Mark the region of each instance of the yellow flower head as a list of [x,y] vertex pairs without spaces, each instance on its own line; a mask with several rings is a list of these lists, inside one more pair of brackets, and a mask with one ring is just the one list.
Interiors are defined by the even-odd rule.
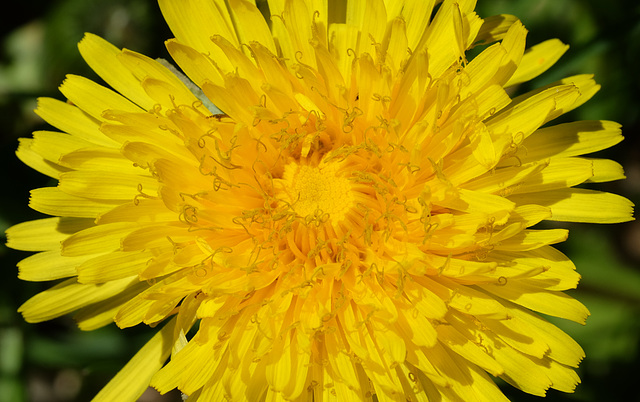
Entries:
[[[513,16],[503,15],[482,19],[474,13],[474,0],[350,0],[346,2],[271,0],[260,10],[249,0],[160,0],[160,7],[176,38],[165,43],[174,61],[189,79],[167,64],[128,50],[120,50],[90,33],[78,44],[83,58],[115,91],[78,76],[68,76],[60,88],[69,102],[40,98],[37,113],[61,132],[35,132],[32,139],[22,139],[17,155],[28,165],[58,180],[58,186],[33,190],[30,207],[53,217],[16,225],[7,231],[11,248],[40,252],[19,262],[20,278],[35,281],[68,278],[27,301],[19,310],[30,323],[48,320],[74,311],[80,328],[89,330],[114,322],[120,327],[167,322],[95,400],[135,400],[149,384],[164,393],[177,388],[192,401],[350,401],[505,400],[488,373],[529,393],[543,396],[549,387],[570,393],[579,381],[574,371],[584,354],[575,341],[534,312],[584,323],[588,309],[561,291],[576,287],[579,277],[569,259],[550,245],[567,239],[566,229],[529,229],[542,220],[611,223],[631,220],[632,204],[623,197],[573,186],[624,178],[621,166],[613,161],[579,157],[621,142],[620,125],[602,120],[542,126],[587,101],[599,88],[589,75],[574,76],[512,99],[506,89],[540,75],[568,49],[556,39],[525,49],[526,28]],[[469,61],[466,51],[480,44],[486,47]]]

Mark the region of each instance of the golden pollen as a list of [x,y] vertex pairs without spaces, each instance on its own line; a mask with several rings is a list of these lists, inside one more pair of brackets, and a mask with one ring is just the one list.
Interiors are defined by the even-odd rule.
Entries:
[[354,199],[351,180],[339,175],[339,165],[334,163],[325,164],[321,162],[319,166],[302,165],[293,162],[286,165],[284,171],[282,179],[278,180],[277,186],[283,195],[282,199],[290,203],[296,214],[302,217],[313,217],[324,220],[330,219],[334,222],[342,221],[353,204]]

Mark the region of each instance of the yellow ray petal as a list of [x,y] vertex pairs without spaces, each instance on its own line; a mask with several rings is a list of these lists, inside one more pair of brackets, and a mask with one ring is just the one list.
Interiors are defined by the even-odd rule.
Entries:
[[372,57],[375,55],[374,44],[382,42],[387,22],[387,16],[386,9],[382,0],[365,1],[356,0],[347,2],[347,24],[351,24],[360,28],[360,35],[358,44],[355,50],[357,54],[369,53]]
[[551,387],[552,381],[546,374],[544,368],[533,358],[523,354],[515,350],[501,342],[496,340],[493,346],[494,353],[496,360],[505,368],[505,373],[500,377],[510,384],[530,394],[542,397],[546,395],[547,389]]
[[512,194],[539,192],[553,190],[560,188],[571,187],[582,183],[593,177],[594,173],[594,166],[592,161],[582,158],[552,158],[547,166],[538,172],[528,177],[515,187]]
[[497,296],[498,296],[535,311],[554,316],[563,318],[584,324],[589,315],[589,311],[585,306],[575,299],[561,292],[547,291],[536,286],[533,279],[510,280],[505,286],[490,284],[483,284],[477,285]]
[[118,222],[170,222],[176,220],[176,213],[167,209],[162,200],[154,199],[140,198],[133,202],[121,205],[101,215],[96,219],[96,223],[102,224]]
[[150,251],[143,251],[139,252],[114,252],[90,259],[79,265],[77,269],[78,282],[83,283],[102,283],[136,275],[142,272],[153,255]]
[[234,26],[225,1],[221,0],[210,1],[196,0],[185,1],[178,3],[172,0],[161,0],[159,5],[165,20],[178,40],[182,43],[202,53],[210,56],[212,60],[220,61],[220,67],[226,71],[230,71],[234,68],[227,63],[220,49],[210,41],[211,35],[221,35],[236,45],[239,45]]
[[[593,79],[593,75],[586,74],[579,75],[568,77],[526,93],[513,99],[513,105],[516,105],[532,97],[536,97],[541,94],[555,91],[558,95],[554,97],[555,101],[555,106],[551,113],[545,116],[545,123],[554,119],[582,105],[592,97],[599,91],[600,87]],[[575,92],[565,92],[572,87]]]
[[73,196],[63,192],[58,187],[47,187],[33,190],[30,192],[31,196],[29,206],[33,209],[40,212],[51,215],[58,215],[67,217],[86,218],[96,218],[97,216],[110,210],[122,202],[121,201],[105,200],[99,200],[81,197]]
[[555,156],[560,157],[569,157],[592,153],[612,146],[623,140],[619,123],[604,121],[581,121],[577,122],[566,123],[540,129],[527,138],[518,149],[516,156],[523,163]]
[[107,402],[115,400],[128,401],[137,400],[148,387],[152,377],[157,371],[161,369],[169,355],[173,344],[173,333],[175,325],[175,320],[171,320],[146,343],[136,354],[118,373],[96,396],[92,401],[95,402]]
[[32,148],[34,140],[30,138],[19,138],[19,147],[15,155],[24,163],[28,166],[43,174],[55,179],[58,179],[61,173],[68,171],[69,169],[51,161],[46,159]]
[[60,218],[56,217],[24,222],[13,226],[6,230],[7,240],[7,246],[18,250],[31,251],[59,250],[61,246],[61,242],[77,231],[85,229],[93,226],[92,220],[69,218],[70,217]]
[[558,243],[566,240],[568,236],[568,230],[564,229],[549,229],[547,230],[525,230],[509,238],[502,241],[495,245],[495,250],[514,251],[526,251],[539,248],[546,245]]
[[544,72],[557,62],[562,55],[568,50],[569,46],[556,39],[551,39],[533,46],[526,51],[522,60],[514,74],[505,85],[507,87],[531,80]]
[[38,115],[50,124],[61,130],[79,138],[94,144],[109,147],[118,147],[117,143],[102,134],[99,129],[100,125],[99,121],[91,117],[76,106],[57,100],[49,98],[38,98],[38,105],[35,111]]
[[19,307],[18,311],[23,315],[26,321],[34,323],[52,319],[69,313],[87,305],[101,301],[113,296],[123,291],[138,282],[137,278],[126,278],[98,285],[86,285],[77,283],[76,279],[72,278],[61,283],[32,297]]
[[467,314],[474,315],[482,315],[499,319],[507,318],[509,312],[497,301],[493,298],[479,291],[467,286],[460,285],[449,279],[441,277],[421,277],[416,279],[417,282],[430,289],[442,299],[447,301],[449,307]]
[[570,188],[523,195],[515,195],[508,198],[518,203],[534,203],[550,207],[552,212],[551,220],[570,222],[613,223],[627,222],[634,219],[633,214],[634,203],[625,198],[615,194],[583,189]]
[[90,254],[94,254],[98,252],[111,252],[120,249],[122,239],[131,232],[141,227],[141,225],[135,223],[121,222],[94,226],[80,231],[66,238],[62,243],[62,255],[69,256],[77,256]]
[[517,145],[529,136],[543,124],[551,119],[558,108],[559,100],[566,98],[568,103],[574,101],[579,97],[578,90],[575,86],[566,86],[552,88],[527,97],[518,102],[515,100],[505,109],[485,122],[486,125],[496,139],[500,136],[499,140],[495,142],[494,146],[501,152],[513,143]]
[[80,330],[87,331],[94,330],[113,323],[116,315],[123,305],[136,295],[142,292],[150,286],[147,282],[143,281],[129,287],[115,296],[99,302],[81,308],[74,314],[73,318]]
[[501,44],[507,52],[506,56],[498,73],[497,77],[497,81],[501,86],[505,86],[505,84],[516,71],[517,73],[517,67],[522,64],[523,55],[525,51],[525,40],[527,35],[527,31],[524,27],[521,22],[517,21],[510,26]]
[[503,368],[485,351],[480,346],[475,344],[472,339],[465,336],[452,325],[438,325],[437,332],[442,344],[472,363],[477,365],[493,375],[498,376],[504,373]]
[[340,380],[350,388],[356,390],[360,389],[360,383],[357,377],[357,372],[354,364],[351,358],[347,352],[347,345],[335,334],[325,334],[325,342],[329,363],[331,366],[333,371],[339,376]]
[[[429,22],[429,18],[425,17],[431,15],[435,4],[435,0],[428,0],[424,1],[418,0],[409,0],[404,2],[402,11],[402,15],[406,22],[406,29],[407,45],[411,50],[415,50],[422,37]],[[387,3],[387,9],[391,6]],[[392,12],[389,16],[394,16]]]
[[109,109],[121,110],[129,112],[141,112],[140,108],[120,95],[86,78],[74,75],[68,75],[59,89],[65,96],[82,110],[97,120],[104,121],[103,112]]
[[61,256],[59,250],[47,251],[36,254],[21,260],[18,264],[19,271],[18,276],[20,279],[28,281],[46,281],[75,276],[77,273],[76,269],[81,263],[94,256],[89,256],[69,257]]
[[547,376],[553,381],[551,388],[567,393],[571,393],[575,391],[576,386],[581,382],[576,372],[571,368],[551,360],[547,366],[546,361],[539,365],[547,371]]
[[[299,0],[290,0],[284,2],[284,7],[283,14],[284,22],[292,48],[296,50],[296,54],[284,54],[293,64],[294,61],[303,63],[316,68],[315,56],[311,42],[313,38],[312,21],[313,11],[309,9],[310,4],[308,2]],[[286,47],[281,50],[286,50]]]
[[135,77],[129,69],[125,68],[119,59],[120,50],[105,40],[93,34],[87,33],[78,45],[79,50],[82,56],[89,66],[114,89],[145,110],[149,110],[153,108],[154,102],[142,89],[139,84],[140,79]]
[[588,182],[606,182],[624,179],[626,178],[623,167],[618,163],[614,161],[610,160],[602,159],[589,159],[593,165],[593,176],[589,178]]
[[153,195],[157,194],[157,179],[149,176],[138,174],[129,174],[113,171],[101,171],[80,170],[76,171],[72,171],[61,174],[60,181],[58,188],[63,192],[73,196],[90,198],[100,200],[115,200],[128,201],[141,194]]
[[548,357],[562,364],[577,368],[579,362],[586,356],[580,345],[564,332],[544,319],[529,311],[511,304],[506,301],[502,301],[510,307],[510,314],[530,324],[530,329],[527,334],[540,340],[549,346]]
[[234,26],[238,37],[238,41],[243,44],[248,44],[253,41],[257,41],[268,48],[271,52],[276,53],[276,49],[269,27],[267,23],[258,9],[252,1],[244,0],[230,0],[229,3],[231,13],[233,16]]
[[189,46],[185,45],[174,39],[166,41],[167,48],[173,59],[193,82],[201,88],[205,81],[210,81],[218,85],[223,83],[222,75],[215,65],[211,58]]
[[[227,360],[222,356],[226,356],[225,350],[228,338],[218,340],[217,335],[212,329],[218,329],[213,327],[207,330],[212,333],[213,338],[208,341],[198,342],[197,337],[191,340],[187,345],[174,355],[170,362],[161,370],[156,373],[151,380],[151,385],[163,394],[169,391],[179,385],[181,390],[189,395],[213,379],[218,383],[222,373],[216,369],[219,362]],[[180,374],[187,372],[186,377]],[[214,348],[215,344],[219,347]]]
[[88,147],[67,153],[61,156],[59,162],[63,166],[77,170],[116,171],[128,174],[139,174],[143,171],[138,167],[134,166],[133,162],[123,157],[122,153],[117,149],[101,147]]
[[504,14],[485,17],[475,40],[476,45],[487,44],[498,41],[505,36],[511,26],[519,20],[518,18],[512,15]]
[[31,149],[49,161],[54,163],[58,163],[61,157],[65,154],[92,145],[91,143],[80,138],[63,133],[44,131],[38,131],[33,133],[33,137],[34,139],[31,145]]
[[505,343],[515,349],[530,356],[538,358],[543,358],[549,350],[549,346],[539,338],[533,336],[535,329],[530,326],[527,322],[511,315],[510,318],[503,320],[494,320],[483,317],[478,317],[480,322],[499,337]]
[[538,285],[542,288],[561,291],[575,288],[580,280],[580,276],[576,271],[575,265],[561,252],[550,246],[544,246],[533,250],[523,251],[504,251],[494,250],[487,255],[487,260],[497,262],[501,265],[508,265],[517,270],[525,272],[527,271],[538,272],[535,278]]
[[[136,86],[142,87],[151,99],[169,109],[178,105],[191,105],[198,100],[196,97],[174,73],[157,61],[149,58],[141,54],[128,50],[124,50],[118,56],[119,61],[141,82]],[[149,90],[145,84],[149,80],[159,83],[167,88],[168,96],[161,96]]]

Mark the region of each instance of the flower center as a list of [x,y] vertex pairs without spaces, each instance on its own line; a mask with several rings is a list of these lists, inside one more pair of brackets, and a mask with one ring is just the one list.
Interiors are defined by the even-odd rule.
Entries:
[[315,167],[292,162],[285,166],[283,177],[279,183],[280,192],[286,194],[283,199],[290,203],[296,214],[307,219],[312,218],[324,221],[331,219],[334,223],[343,220],[353,203],[352,184],[349,179],[338,175],[338,165],[334,163],[320,165]]

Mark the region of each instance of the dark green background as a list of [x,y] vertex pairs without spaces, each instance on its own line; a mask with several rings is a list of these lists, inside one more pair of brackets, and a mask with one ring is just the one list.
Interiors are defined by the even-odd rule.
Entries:
[[[54,184],[45,177],[21,164],[14,155],[18,137],[30,136],[31,131],[48,128],[32,111],[38,96],[62,97],[56,90],[68,72],[97,79],[80,58],[76,45],[86,31],[101,35],[119,47],[127,47],[153,57],[169,58],[162,42],[172,36],[152,0],[33,0],[13,3],[10,11],[5,8],[0,17],[0,232],[16,223],[41,217],[26,206],[30,189]],[[595,73],[603,88],[591,101],[562,119],[606,119],[623,123],[625,142],[598,155],[615,159],[624,165],[629,180],[601,185],[597,188],[625,195],[637,204],[640,197],[639,99],[640,81],[640,8],[635,1],[569,0],[487,0],[480,3],[476,11],[484,17],[500,13],[517,14],[529,30],[528,45],[556,37],[572,46],[560,62],[544,75],[521,89],[533,88],[572,74]],[[573,395],[549,391],[548,401],[640,401],[638,386],[640,376],[640,225],[636,222],[617,225],[562,225],[571,229],[570,239],[559,247],[573,259],[583,277],[580,289],[571,293],[586,304],[592,314],[586,326],[565,322],[557,323],[582,344],[587,355],[579,370],[583,383]],[[17,280],[15,263],[29,254],[0,247],[0,401],[15,402],[88,401],[150,336],[148,328],[137,328],[121,331],[113,326],[87,333],[80,332],[68,317],[36,325],[26,324],[16,312],[17,307],[33,294],[51,285]],[[506,386],[505,393],[514,401],[540,400]],[[175,393],[163,398],[148,392],[143,401],[179,401],[179,394]]]

